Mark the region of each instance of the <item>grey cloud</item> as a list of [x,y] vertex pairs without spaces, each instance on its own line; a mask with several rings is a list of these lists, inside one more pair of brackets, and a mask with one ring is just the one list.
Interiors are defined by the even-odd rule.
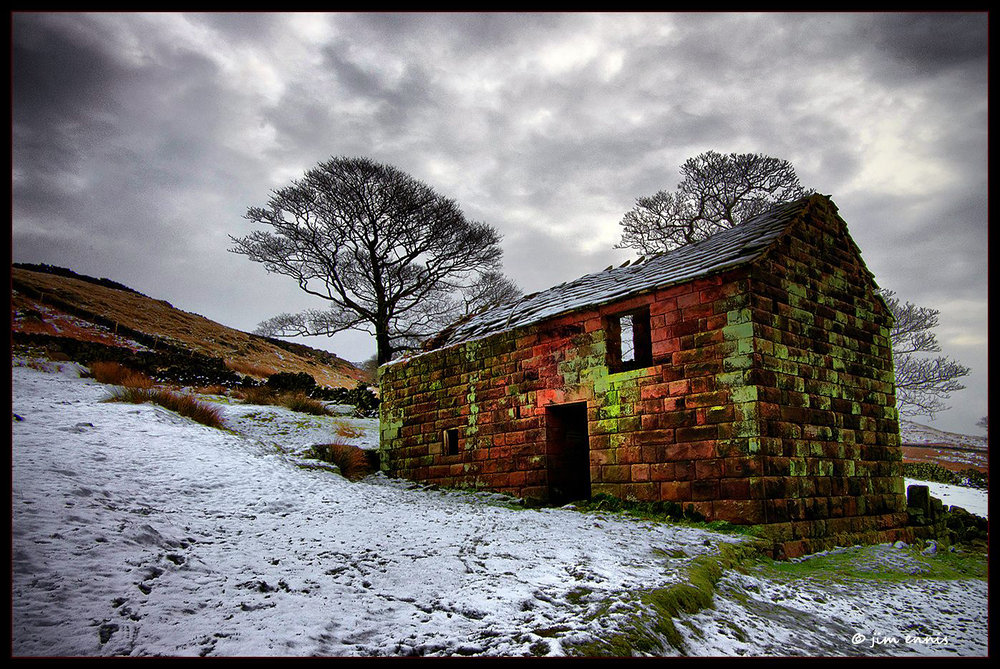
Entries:
[[988,45],[988,14],[984,12],[968,13],[929,12],[925,13],[899,13],[871,16],[871,34],[876,47],[912,70],[913,74],[936,74],[942,70],[971,65],[985,65],[987,61]]
[[[758,151],[793,161],[805,186],[833,195],[879,282],[915,302],[945,295],[969,301],[986,297],[987,31],[983,17],[861,14],[333,14],[331,37],[308,56],[322,61],[319,67],[284,60],[293,32],[283,14],[186,14],[195,29],[209,28],[217,40],[170,40],[144,15],[15,14],[12,37],[14,256],[17,261],[48,262],[111,278],[244,329],[278,312],[314,306],[296,287],[227,252],[229,234],[246,234],[245,207],[264,203],[275,181],[335,155],[363,155],[395,165],[455,200],[471,215],[501,228],[508,274],[525,288],[536,291],[624,260],[626,252],[611,250],[619,219],[638,197],[678,184],[680,163],[703,150]],[[900,152],[932,163],[926,173],[943,175],[924,193],[872,192],[856,178],[871,162],[862,149],[868,117],[887,113],[875,104],[911,104],[918,127],[898,127]],[[227,69],[257,59],[279,98],[259,95]],[[612,240],[606,250],[594,251],[593,235]],[[337,349],[341,340],[308,342]],[[985,320],[967,327],[986,333]],[[143,59],[128,49],[141,44]]]
[[520,44],[533,42],[539,38],[593,22],[593,17],[586,15],[531,13],[433,13],[429,14],[397,13],[368,13],[337,18],[350,31],[368,40],[381,40],[388,44],[400,44],[419,47],[431,44],[448,52],[451,56],[460,58],[463,53],[481,53],[514,49]]
[[81,40],[62,24],[48,21],[45,16],[16,14],[13,18],[12,43],[12,104],[15,124],[40,123],[51,125],[65,119],[85,117],[107,107],[110,101],[108,89],[109,81],[120,80],[125,74],[125,69],[99,46],[101,40]]
[[194,15],[197,21],[213,28],[228,39],[243,43],[252,44],[269,43],[282,38],[284,18],[280,15],[258,12],[238,12],[230,13],[209,12],[201,14]]

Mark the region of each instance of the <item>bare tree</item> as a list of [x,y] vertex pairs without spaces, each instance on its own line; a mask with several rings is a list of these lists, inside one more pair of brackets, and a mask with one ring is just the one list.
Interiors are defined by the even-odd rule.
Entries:
[[468,315],[495,306],[517,300],[523,293],[518,286],[501,272],[492,270],[481,275],[480,279],[463,291],[464,315]]
[[939,324],[939,310],[914,305],[909,302],[901,303],[893,291],[881,290],[881,294],[895,319],[890,335],[895,375],[897,408],[902,415],[926,415],[933,418],[934,414],[949,408],[944,402],[951,394],[966,387],[956,380],[970,373],[969,368],[943,356],[925,357],[921,354],[941,352],[941,348],[933,331]]
[[977,422],[977,426],[985,430],[986,434],[987,442],[988,440],[988,416],[984,416]]
[[488,224],[468,221],[456,203],[396,168],[366,159],[339,157],[319,164],[289,186],[273,191],[266,207],[249,207],[245,219],[271,227],[272,231],[255,231],[243,238],[231,237],[234,246],[231,251],[263,264],[269,272],[292,277],[303,291],[327,301],[328,309],[278,315],[261,323],[257,331],[275,336],[328,335],[350,329],[370,332],[376,340],[379,365],[441,329],[463,311],[463,295],[487,275],[498,270],[502,254],[499,234]]
[[377,359],[377,354],[373,355],[361,362],[353,363],[353,365],[367,374],[372,383],[377,383],[378,375],[378,369],[379,365]]
[[681,168],[683,178],[676,191],[660,191],[651,196],[637,198],[635,207],[625,214],[620,223],[623,229],[622,241],[615,248],[633,248],[645,254],[665,251],[702,240],[719,230],[729,228],[765,211],[775,203],[792,200],[808,193],[800,184],[794,169],[787,161],[758,154],[724,154],[708,151],[687,160]]

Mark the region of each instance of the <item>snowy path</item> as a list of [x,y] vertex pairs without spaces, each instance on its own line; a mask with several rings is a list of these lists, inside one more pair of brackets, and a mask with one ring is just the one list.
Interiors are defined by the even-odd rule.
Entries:
[[[13,654],[18,655],[496,655],[563,654],[567,643],[592,640],[635,610],[624,602],[626,590],[671,584],[689,558],[669,557],[666,550],[698,555],[736,537],[696,529],[584,514],[565,509],[519,510],[490,501],[492,496],[429,490],[377,476],[352,484],[332,472],[304,468],[259,440],[199,426],[155,406],[103,403],[106,387],[74,376],[13,367]],[[714,610],[688,617],[684,627],[692,654],[797,654],[785,639],[810,631],[817,643],[796,646],[826,654],[856,654],[847,637],[868,626],[887,632],[904,625],[948,623],[956,638],[945,654],[985,653],[986,583],[981,581],[932,584],[936,609],[923,604],[908,618],[899,616],[901,602],[926,600],[929,585],[888,583],[857,592],[798,597],[783,584],[731,573],[724,578]],[[886,652],[935,654],[938,649],[908,646]],[[246,412],[246,406],[225,409],[235,425]],[[941,609],[959,611],[960,624],[939,615]]]

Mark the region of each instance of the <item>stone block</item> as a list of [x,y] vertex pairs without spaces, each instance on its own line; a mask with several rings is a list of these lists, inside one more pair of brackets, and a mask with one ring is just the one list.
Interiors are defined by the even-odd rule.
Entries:
[[929,487],[925,485],[911,485],[907,487],[906,499],[908,508],[921,512],[925,515],[929,515],[931,508],[931,497],[929,491]]
[[692,500],[699,501],[719,500],[719,490],[720,488],[718,479],[701,479],[697,478],[691,481],[691,490]]

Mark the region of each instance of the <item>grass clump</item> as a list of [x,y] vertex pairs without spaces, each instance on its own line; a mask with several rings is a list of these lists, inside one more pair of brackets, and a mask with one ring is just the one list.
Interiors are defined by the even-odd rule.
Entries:
[[667,501],[643,502],[627,501],[605,493],[600,493],[595,495],[588,500],[574,503],[581,510],[594,512],[601,511],[624,514],[645,519],[687,520],[697,522],[705,522],[705,517],[694,509],[693,505],[688,505],[687,510],[675,502]]
[[229,390],[224,386],[217,384],[202,386],[194,388],[192,389],[198,394],[205,395],[228,396]]
[[220,409],[204,403],[190,396],[152,387],[120,386],[111,389],[108,401],[132,403],[134,404],[153,403],[207,426],[221,429],[226,428]]
[[272,389],[265,386],[253,386],[239,389],[234,392],[236,397],[248,404],[261,405],[275,405],[278,401],[278,394]]
[[737,525],[723,521],[709,521],[690,504],[685,507],[677,503],[669,501],[642,502],[636,501],[627,501],[605,493],[598,493],[588,500],[573,503],[577,508],[585,512],[606,512],[626,515],[645,520],[677,522],[704,527],[711,530],[755,536],[757,531],[753,526]]
[[368,454],[365,450],[353,445],[344,443],[331,443],[311,446],[305,455],[337,466],[344,477],[351,481],[355,481],[365,477],[373,471],[373,466]]
[[269,386],[264,385],[240,389],[235,395],[243,401],[250,404],[270,406],[283,406],[293,411],[321,416],[332,416],[336,414],[321,401],[311,398],[303,392],[280,392]]
[[757,569],[773,577],[782,576],[786,578],[801,579],[811,578],[826,581],[866,580],[910,582],[914,579],[947,580],[986,579],[988,575],[988,555],[975,551],[955,551],[941,550],[933,554],[923,554],[919,547],[891,548],[881,545],[840,548],[791,561],[776,561],[762,556],[756,563]]
[[124,366],[117,362],[101,361],[95,361],[90,365],[91,376],[100,383],[133,388],[151,389],[154,385],[153,380],[141,373]]
[[349,439],[357,438],[362,436],[366,433],[363,429],[350,425],[341,420],[337,422],[337,425],[335,430],[338,437]]
[[292,393],[281,396],[280,401],[281,405],[293,411],[321,416],[330,416],[335,415],[323,402],[311,398],[302,393]]

